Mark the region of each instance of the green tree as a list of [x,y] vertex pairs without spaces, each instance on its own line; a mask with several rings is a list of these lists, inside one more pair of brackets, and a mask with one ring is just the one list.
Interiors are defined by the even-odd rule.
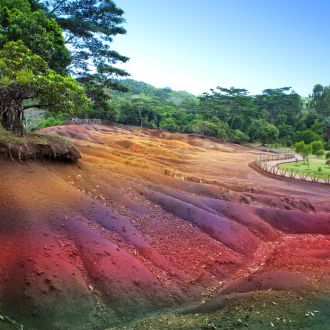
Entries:
[[260,114],[255,106],[253,98],[249,95],[247,89],[240,89],[232,87],[228,89],[218,86],[215,90],[211,88],[211,93],[204,93],[202,97],[200,97],[200,109],[204,119],[209,120],[213,117],[217,117],[222,121],[229,125],[229,129],[239,129],[243,131],[246,131],[249,125],[254,118],[260,118]]
[[304,141],[300,141],[295,144],[295,151],[303,157],[304,162],[308,161],[308,157],[312,152],[312,148],[310,144],[305,144],[305,142]]
[[279,131],[279,139],[281,143],[285,145],[290,146],[293,144],[293,137],[295,133],[294,127],[292,125],[282,124],[277,127]]
[[313,141],[317,141],[321,139],[321,138],[318,134],[314,132],[310,129],[306,129],[308,130],[300,131],[296,132],[294,139],[296,142],[303,141],[307,144],[309,144],[313,142]]
[[317,114],[318,114],[323,118],[329,116],[330,116],[330,87],[325,87],[319,84],[318,84],[314,86],[312,97],[312,106],[315,110]]
[[323,120],[322,125],[323,123],[323,132],[324,140],[326,141],[330,141],[330,116],[328,117],[327,117]]
[[40,0],[37,2],[47,10],[49,16],[55,18],[64,31],[66,38],[65,40],[66,44],[71,51],[72,59],[72,65],[69,67],[70,71],[85,87],[87,95],[93,100],[93,105],[99,108],[101,107],[105,112],[109,110],[107,101],[111,98],[108,89],[125,91],[127,89],[114,79],[129,75],[125,70],[116,67],[116,63],[122,63],[127,62],[129,58],[112,49],[111,45],[114,37],[126,33],[124,26],[125,20],[123,17],[124,12],[111,0]]
[[263,145],[276,142],[277,138],[278,140],[279,133],[278,129],[273,125],[262,119],[258,119],[253,121],[250,127],[250,131],[249,134],[251,138],[255,141],[260,141]]
[[161,120],[160,124],[160,128],[161,128],[168,131],[173,132],[178,131],[178,126],[174,118],[169,117]]
[[186,133],[192,133],[204,135],[214,137],[216,137],[222,140],[226,140],[228,137],[228,125],[220,120],[216,117],[215,117],[210,121],[208,121],[200,119],[196,119],[191,122],[184,127],[183,130]]
[[282,87],[284,88],[268,89],[264,90],[262,94],[256,97],[256,103],[260,110],[265,110],[267,114],[267,120],[272,124],[276,125],[281,125],[285,124],[290,125],[294,125],[297,119],[301,115],[302,111],[302,106],[301,97],[290,88],[292,87]]
[[230,136],[230,140],[235,143],[239,144],[250,141],[249,140],[249,136],[242,132],[243,131],[237,130],[235,130],[231,132]]
[[5,129],[15,131],[20,131],[23,135],[23,128],[24,112],[26,109],[39,107],[54,112],[68,112],[73,113],[88,103],[83,88],[79,86],[72,78],[64,77],[49,69],[47,62],[27,48],[22,41],[7,43],[0,52],[0,121]]
[[322,141],[313,141],[311,144],[312,150],[312,154],[318,157],[318,158],[324,154],[324,147]]
[[55,20],[47,17],[42,10],[32,11],[27,0],[6,0],[5,3],[8,7],[2,4],[0,10],[0,50],[7,43],[11,41],[22,41],[33,53],[38,55],[46,61],[50,68],[63,75],[66,75],[66,69],[71,61],[70,53],[64,44],[64,40],[62,36],[62,30]]

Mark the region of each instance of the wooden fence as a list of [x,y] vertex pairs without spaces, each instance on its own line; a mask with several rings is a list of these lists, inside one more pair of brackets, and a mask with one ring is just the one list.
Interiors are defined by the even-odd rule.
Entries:
[[66,120],[65,123],[67,125],[73,125],[78,124],[76,125],[83,124],[113,124],[113,122],[109,120],[97,119],[87,119],[75,118],[71,118],[73,119]]
[[277,176],[299,180],[312,182],[316,182],[321,183],[330,184],[330,175],[322,174],[321,173],[316,175],[310,171],[296,171],[292,169],[289,170],[281,169],[277,165],[288,162],[300,161],[303,159],[298,158],[295,154],[289,153],[284,154],[268,155],[264,155],[258,156],[255,163],[257,167],[266,172]]

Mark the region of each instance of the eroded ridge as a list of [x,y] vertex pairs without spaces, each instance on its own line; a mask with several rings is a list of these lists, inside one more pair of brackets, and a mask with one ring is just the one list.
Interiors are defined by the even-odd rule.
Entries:
[[283,182],[266,177],[249,168],[248,164],[255,159],[257,151],[236,145],[226,144],[207,138],[162,132],[84,124],[44,129],[44,133],[54,132],[71,140],[80,150],[82,158],[78,165],[38,163],[13,164],[5,161],[0,161],[0,234],[1,238],[0,263],[0,314],[7,315],[30,329],[102,329],[112,326],[121,326],[155,312],[161,312],[192,304],[209,303],[226,295],[268,290],[325,292],[329,289],[330,263],[330,220],[329,187],[311,186],[306,182],[297,183]]

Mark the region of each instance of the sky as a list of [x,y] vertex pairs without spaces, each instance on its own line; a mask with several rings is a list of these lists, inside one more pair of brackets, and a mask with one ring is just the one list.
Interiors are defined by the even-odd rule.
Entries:
[[130,57],[130,62],[119,66],[124,68],[131,74],[131,78],[149,83],[157,87],[170,87],[176,90],[185,90],[197,95],[217,86],[228,87],[246,88],[253,94],[258,93],[267,88],[275,88],[289,86],[303,96],[308,96],[316,83],[330,85],[330,0],[157,0],[115,0],[116,4],[125,11],[127,34],[114,37],[113,48],[122,54]]

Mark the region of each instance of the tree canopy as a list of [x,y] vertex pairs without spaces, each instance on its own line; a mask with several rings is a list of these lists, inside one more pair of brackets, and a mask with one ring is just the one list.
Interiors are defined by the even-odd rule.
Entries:
[[71,78],[62,76],[49,68],[47,62],[27,48],[22,41],[15,42],[11,41],[4,46],[0,51],[0,120],[2,125],[9,130],[22,132],[23,126],[23,122],[24,110],[28,108],[42,107],[51,111],[58,111],[72,112],[82,107],[88,102],[82,88]]
[[0,8],[0,49],[4,47],[9,41],[22,41],[33,53],[38,55],[46,61],[50,68],[61,74],[66,74],[66,70],[71,61],[70,51],[65,46],[61,28],[54,19],[48,18],[42,10],[32,11],[28,0],[6,0],[4,5],[2,4]]

